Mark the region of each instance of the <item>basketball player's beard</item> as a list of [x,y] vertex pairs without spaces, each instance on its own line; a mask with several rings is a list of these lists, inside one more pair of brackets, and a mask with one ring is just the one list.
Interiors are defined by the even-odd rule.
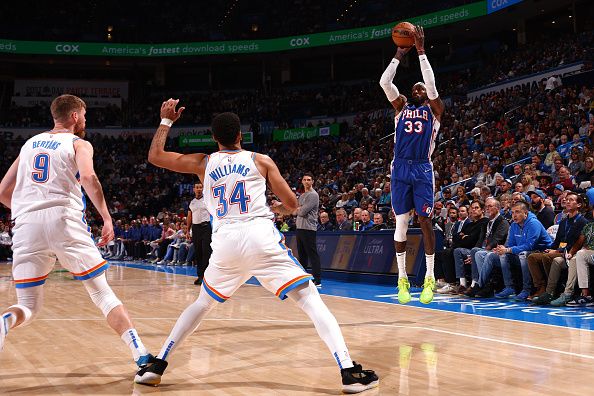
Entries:
[[416,107],[417,107],[421,106],[424,102],[424,100],[422,98],[418,99],[413,96],[408,100],[408,101]]
[[86,134],[85,130],[79,130],[81,131],[76,131],[74,132],[75,136],[80,137],[78,138],[84,139],[86,135]]

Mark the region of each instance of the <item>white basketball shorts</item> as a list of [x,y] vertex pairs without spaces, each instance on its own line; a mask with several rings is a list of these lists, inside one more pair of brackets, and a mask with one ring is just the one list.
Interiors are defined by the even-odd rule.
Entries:
[[203,288],[211,297],[220,302],[225,302],[242,285],[253,276],[268,290],[273,293],[282,300],[286,299],[286,294],[299,285],[310,281],[313,277],[307,273],[292,254],[291,250],[284,245],[284,237],[276,228],[271,220],[265,219],[254,219],[246,222],[221,225],[212,236],[211,246],[213,251],[203,279]]
[[15,221],[13,241],[13,276],[16,288],[24,288],[38,286],[44,284],[57,259],[64,268],[72,273],[75,279],[84,280],[92,278],[104,272],[109,267],[108,263],[104,260],[95,245],[81,211],[63,207],[55,207],[22,214]]

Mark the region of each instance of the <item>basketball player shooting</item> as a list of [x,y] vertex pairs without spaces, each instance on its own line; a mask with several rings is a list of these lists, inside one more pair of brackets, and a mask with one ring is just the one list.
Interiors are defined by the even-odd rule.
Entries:
[[84,139],[86,104],[82,99],[72,95],[62,95],[53,100],[50,109],[55,124],[52,130],[35,135],[23,145],[18,156],[0,183],[0,202],[10,208],[12,217],[15,222],[12,271],[18,303],[6,309],[0,316],[0,351],[9,331],[29,324],[41,310],[44,297],[44,284],[55,263],[57,258],[62,266],[73,274],[74,278],[81,281],[95,305],[101,310],[110,326],[130,349],[134,360],[140,368],[155,358],[148,353],[140,339],[125,308],[107,283],[105,272],[109,266],[102,257],[94,243],[84,216],[86,204],[81,185],[94,204],[104,222],[99,246],[103,246],[114,238],[113,223],[105,201],[101,185],[93,168],[93,146]]
[[[289,297],[310,317],[319,335],[326,344],[341,370],[343,392],[356,393],[378,386],[379,380],[373,371],[364,369],[351,360],[337,321],[325,305],[312,281],[312,276],[307,273],[284,244],[284,239],[273,223],[274,213],[291,214],[298,208],[297,200],[272,159],[265,155],[243,150],[241,146],[240,120],[234,113],[221,113],[214,118],[212,125],[213,138],[218,143],[219,151],[209,155],[199,153],[184,155],[163,150],[171,126],[180,116],[184,108],[175,109],[179,101],[171,99],[164,102],[161,108],[161,123],[153,139],[148,158],[150,162],[156,166],[183,173],[196,174],[203,183],[205,204],[212,217],[212,254],[204,276],[200,293],[196,301],[186,308],[179,318],[157,357],[156,362],[138,371],[135,381],[142,384],[158,385],[168,364],[167,360],[188,336],[194,332],[205,317],[218,303],[224,303],[244,283],[253,276],[268,290],[282,300]],[[271,210],[266,201],[266,184],[282,202],[275,202]]]
[[406,269],[406,246],[408,225],[411,210],[415,209],[422,230],[427,270],[420,299],[425,304],[432,302],[435,284],[434,265],[435,237],[431,221],[434,202],[434,176],[431,158],[444,107],[436,88],[434,74],[425,53],[424,42],[424,29],[418,25],[414,29],[414,45],[419,56],[420,67],[424,82],[418,82],[413,86],[410,100],[400,94],[393,82],[397,67],[410,48],[398,48],[396,54],[381,77],[380,84],[395,110],[394,156],[391,166],[391,193],[392,207],[396,216],[396,227],[394,237],[399,275],[398,286],[398,301],[403,304],[408,303],[411,299]]

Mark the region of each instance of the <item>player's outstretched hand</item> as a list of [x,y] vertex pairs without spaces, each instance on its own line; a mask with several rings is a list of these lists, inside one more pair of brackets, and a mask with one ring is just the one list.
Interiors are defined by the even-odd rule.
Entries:
[[414,32],[415,46],[417,50],[417,52],[420,52],[424,53],[425,49],[424,48],[424,30],[422,26],[418,25],[416,26],[415,27]]
[[161,118],[166,118],[171,120],[175,122],[178,118],[179,119],[182,113],[185,109],[185,107],[181,107],[176,111],[176,107],[179,102],[179,99],[171,99],[171,98],[163,103],[161,108],[160,113]]
[[105,221],[102,230],[102,234],[100,239],[97,244],[98,248],[104,246],[109,242],[114,239],[114,234],[113,223],[110,221]]

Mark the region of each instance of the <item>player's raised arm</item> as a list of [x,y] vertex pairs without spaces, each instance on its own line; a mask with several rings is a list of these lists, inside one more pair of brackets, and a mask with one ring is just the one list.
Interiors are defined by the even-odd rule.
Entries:
[[19,157],[17,157],[5,175],[0,183],[0,203],[4,204],[6,207],[11,208],[11,202],[12,196],[16,183],[17,173],[19,162]]
[[166,139],[173,123],[178,120],[185,108],[181,107],[177,110],[175,109],[180,100],[169,99],[163,103],[160,111],[161,123],[154,136],[151,145],[148,156],[148,161],[155,166],[182,173],[197,174],[202,180],[206,164],[206,155],[201,153],[191,154],[184,154],[173,152],[169,152],[164,150]]
[[282,202],[277,202],[270,208],[273,212],[285,215],[290,215],[294,214],[298,207],[298,202],[295,195],[281,174],[277,166],[271,158],[262,154],[257,154],[255,161],[257,167],[260,172],[266,179],[269,186],[272,191]]
[[434,73],[425,53],[424,44],[424,30],[422,26],[415,26],[414,34],[415,44],[419,57],[420,66],[428,98],[430,102],[430,106],[433,113],[438,120],[440,120],[445,108],[443,101],[439,97],[436,87]]
[[400,112],[407,100],[405,96],[400,94],[397,88],[393,83],[397,68],[402,59],[411,48],[401,48],[399,47],[394,57],[382,75],[380,81],[380,85],[384,91],[388,100],[389,100],[398,113]]

